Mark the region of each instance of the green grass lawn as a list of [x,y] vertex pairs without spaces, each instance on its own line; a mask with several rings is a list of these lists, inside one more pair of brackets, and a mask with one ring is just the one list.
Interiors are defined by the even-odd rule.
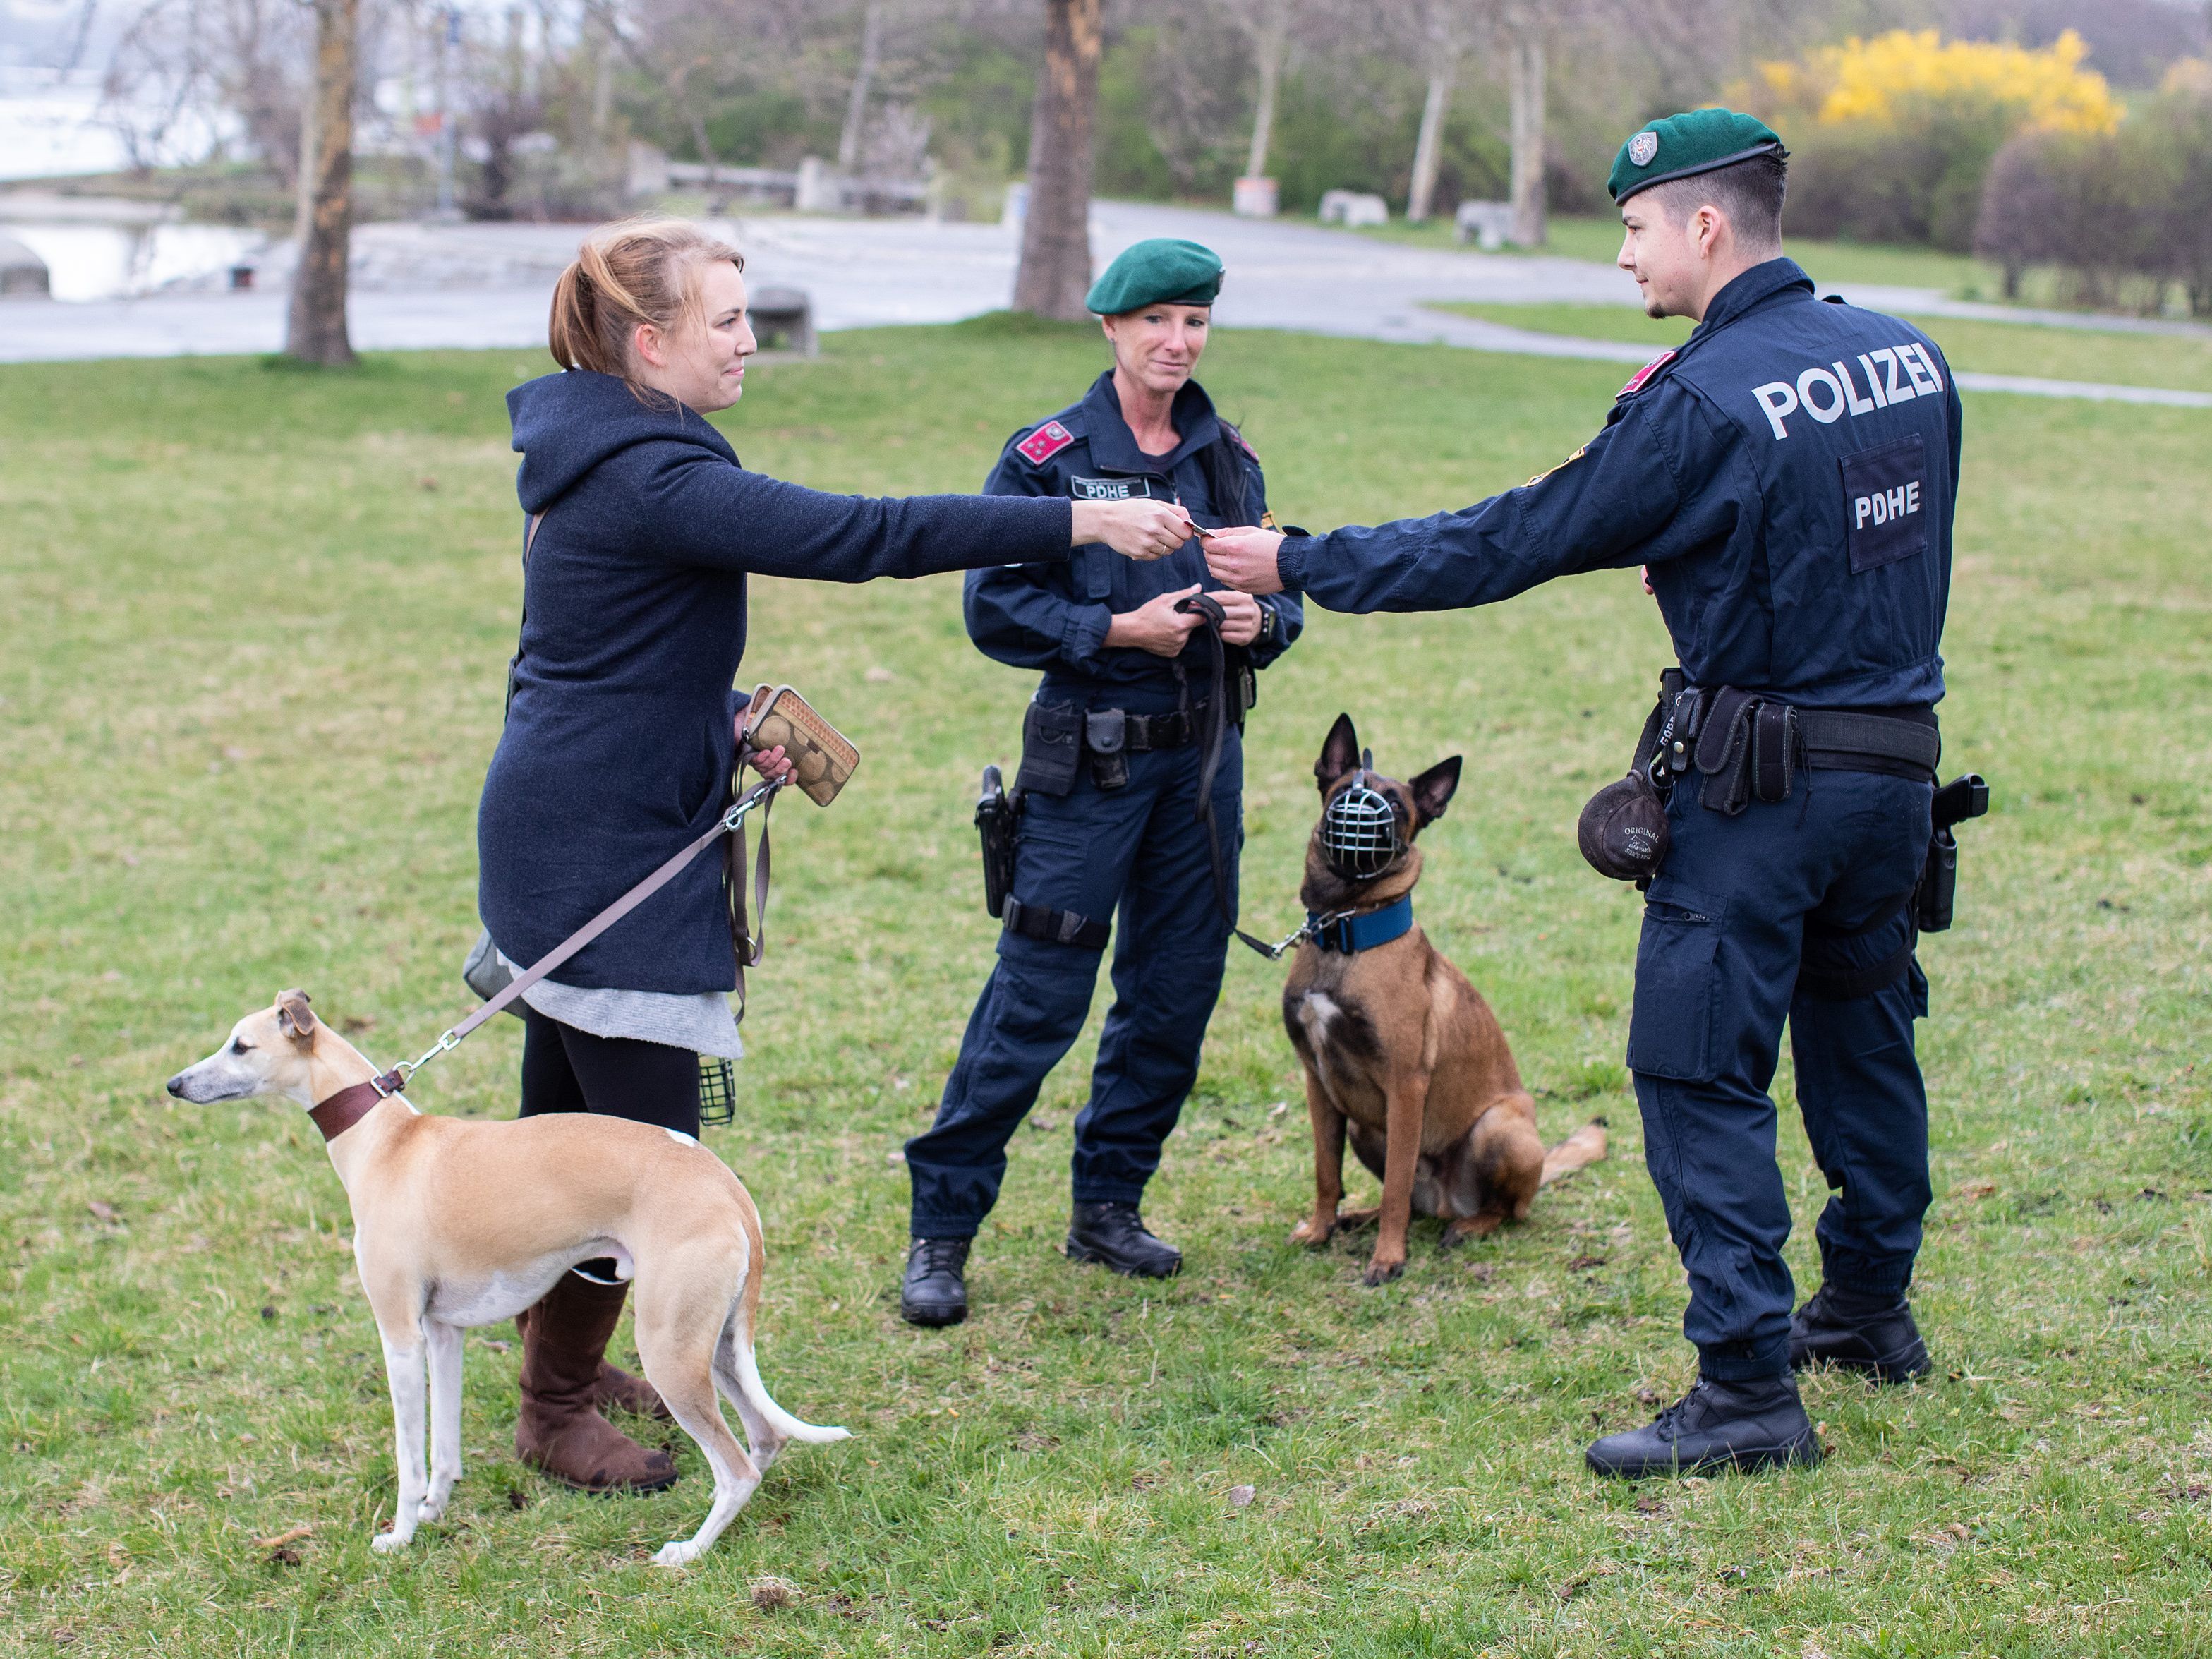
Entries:
[[[0,1649],[20,1653],[231,1655],[2131,1655],[2211,1648],[2212,1101],[2208,1101],[2212,580],[2202,556],[2212,415],[1971,395],[1946,716],[1947,763],[1992,779],[1996,811],[1966,833],[1959,928],[1927,944],[1936,1200],[1916,1302],[1939,1369],[1899,1393],[1821,1375],[1805,1389],[1832,1455],[1820,1470],[1628,1488],[1587,1478],[1579,1449],[1687,1382],[1681,1287],[1620,1067],[1638,903],[1576,855],[1576,809],[1625,763],[1666,639],[1632,571],[1571,580],[1486,612],[1355,620],[1323,614],[1264,685],[1248,750],[1247,926],[1288,929],[1319,740],[1340,708],[1398,775],[1463,753],[1466,786],[1430,837],[1423,922],[1493,1001],[1554,1139],[1596,1111],[1612,1118],[1613,1158],[1541,1198],[1529,1223],[1447,1257],[1425,1223],[1402,1281],[1362,1290],[1363,1240],[1311,1255],[1285,1242],[1311,1189],[1298,1082],[1277,1012],[1281,970],[1240,951],[1148,1213],[1188,1255],[1182,1278],[1140,1285],[1063,1261],[1066,1158],[1091,1038],[1048,1084],[975,1259],[975,1318],[948,1334],[908,1329],[894,1308],[907,1186],[893,1153],[929,1113],[991,953],[968,816],[980,767],[1012,759],[1028,681],[966,646],[955,578],[853,589],[758,583],[746,674],[796,683],[862,745],[864,767],[834,808],[782,807],[769,962],[757,975],[737,1122],[708,1140],[750,1182],[769,1228],[763,1375],[787,1408],[857,1437],[790,1452],[713,1553],[678,1577],[645,1559],[700,1519],[708,1480],[688,1439],[669,1431],[687,1478],[652,1499],[597,1501],[551,1487],[511,1459],[516,1356],[498,1328],[467,1339],[466,1473],[450,1515],[396,1559],[367,1547],[394,1493],[382,1364],[348,1257],[349,1212],[313,1127],[283,1103],[183,1107],[160,1084],[289,984],[383,1061],[416,1053],[469,1002],[456,968],[474,932],[472,817],[514,634],[519,526],[501,394],[540,353],[383,356],[346,375],[211,360],[0,369],[0,690],[3,1026],[0,1083]],[[1279,515],[1316,526],[1458,505],[1551,465],[1595,428],[1619,368],[1237,331],[1213,347],[1206,379],[1267,460]],[[1093,333],[983,323],[831,336],[820,361],[763,366],[727,427],[748,464],[834,489],[973,489],[1010,428],[1072,398],[1099,365]],[[501,1020],[423,1076],[428,1110],[511,1114],[520,1028]],[[1781,1158],[1800,1224],[1790,1258],[1808,1288],[1822,1184],[1794,1124],[1785,1072]],[[773,1575],[799,1599],[763,1612],[747,1592]]]
[[[2179,336],[2126,334],[1917,315],[1910,319],[1933,337],[1955,368],[1971,371],[2194,390],[2212,390],[2212,339]],[[1693,325],[1683,318],[1650,319],[1632,307],[1580,304],[1504,304],[1448,301],[1433,303],[1431,308],[1544,332],[1647,344],[1655,353],[1686,340]]]

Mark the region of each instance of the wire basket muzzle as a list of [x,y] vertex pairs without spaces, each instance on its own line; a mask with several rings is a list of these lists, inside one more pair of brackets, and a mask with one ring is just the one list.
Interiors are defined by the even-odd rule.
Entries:
[[1388,797],[1366,784],[1356,784],[1331,799],[1324,810],[1320,833],[1323,852],[1333,871],[1346,879],[1364,879],[1379,874],[1405,851],[1395,807]]

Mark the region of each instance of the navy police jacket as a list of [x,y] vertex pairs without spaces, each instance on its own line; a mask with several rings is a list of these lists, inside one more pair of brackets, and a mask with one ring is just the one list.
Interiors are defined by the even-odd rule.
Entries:
[[1931,707],[1944,691],[1939,644],[1948,596],[1961,407],[1942,355],[1923,333],[1895,318],[1814,298],[1812,283],[1791,259],[1755,265],[1724,286],[1686,344],[1643,370],[1623,389],[1601,431],[1553,471],[1462,511],[1283,543],[1278,564],[1284,584],[1331,609],[1356,612],[1457,608],[1503,599],[1561,574],[1644,564],[1683,669],[1692,684],[1764,692],[1809,708]]
[[[964,613],[969,635],[987,655],[1013,666],[1042,669],[1047,694],[1144,713],[1177,707],[1179,665],[1194,697],[1211,673],[1210,640],[1201,630],[1175,659],[1103,643],[1111,617],[1194,584],[1215,589],[1195,538],[1166,559],[1139,564],[1097,544],[1078,549],[1067,561],[972,569],[965,580]],[[1043,496],[1073,500],[1160,499],[1176,502],[1200,525],[1259,524],[1267,515],[1264,480],[1257,458],[1194,380],[1179,390],[1172,409],[1177,447],[1162,457],[1141,453],[1121,413],[1110,371],[1100,375],[1080,401],[1036,426],[1016,430],[983,489],[987,495]],[[1303,625],[1303,607],[1293,594],[1262,598],[1263,628],[1248,653],[1255,668],[1268,665],[1296,638]]]

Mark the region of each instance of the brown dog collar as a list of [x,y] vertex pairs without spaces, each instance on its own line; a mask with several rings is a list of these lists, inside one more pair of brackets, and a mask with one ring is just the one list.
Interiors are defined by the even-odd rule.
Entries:
[[344,1088],[311,1108],[308,1113],[327,1143],[334,1140],[359,1122],[384,1099],[399,1091],[403,1081],[394,1071],[372,1079]]

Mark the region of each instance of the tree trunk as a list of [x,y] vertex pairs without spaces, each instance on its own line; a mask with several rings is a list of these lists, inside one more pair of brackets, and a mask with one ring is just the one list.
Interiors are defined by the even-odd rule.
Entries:
[[1259,76],[1258,96],[1245,173],[1247,177],[1265,177],[1281,74],[1287,51],[1290,15],[1292,0],[1266,0],[1267,9],[1253,34]]
[[355,361],[346,327],[354,99],[357,74],[358,0],[315,0],[317,49],[312,170],[302,185],[307,217],[290,296],[285,354],[301,362],[341,367]]
[[879,64],[883,0],[869,0],[864,9],[859,65],[849,93],[848,107],[839,143],[837,159],[840,173],[852,177],[859,165],[868,98]]
[[1512,227],[1510,239],[1518,246],[1540,246],[1547,240],[1545,174],[1546,59],[1544,42],[1534,21],[1524,21],[1516,31],[1510,50],[1511,196]]
[[1432,211],[1434,191],[1440,166],[1442,137],[1455,83],[1457,63],[1455,58],[1440,55],[1432,66],[1419,131],[1407,211],[1409,222],[1425,222]]
[[1088,216],[1093,169],[1093,134],[1102,39],[1101,0],[1047,0],[1046,55],[1035,102],[1029,164],[1029,196],[1012,306],[1017,310],[1053,319],[1079,320],[1088,314],[1083,303],[1091,281]]

